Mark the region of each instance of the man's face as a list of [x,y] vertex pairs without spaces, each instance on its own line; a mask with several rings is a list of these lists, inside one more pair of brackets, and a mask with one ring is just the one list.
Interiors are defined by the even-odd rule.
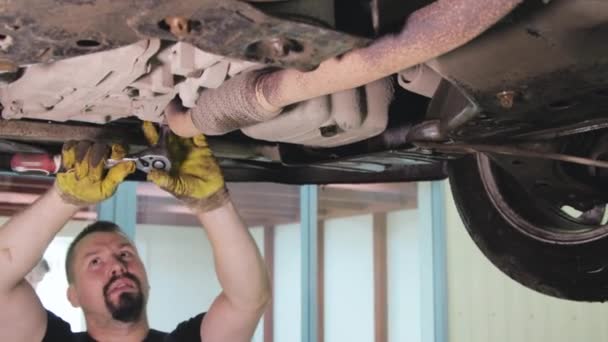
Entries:
[[148,298],[149,288],[147,276],[143,265],[135,248],[126,237],[118,233],[93,233],[80,241],[76,247],[72,269],[74,280],[71,291],[76,300],[76,304],[83,308],[84,314],[105,316],[109,314],[113,319],[124,322],[134,322],[141,318]]

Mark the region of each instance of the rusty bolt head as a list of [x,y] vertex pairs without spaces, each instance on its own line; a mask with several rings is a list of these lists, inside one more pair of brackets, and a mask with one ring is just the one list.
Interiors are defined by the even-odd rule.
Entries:
[[276,57],[282,57],[286,56],[289,52],[289,50],[284,39],[278,38],[273,38],[268,41],[268,44],[270,49]]
[[169,16],[164,19],[165,23],[169,28],[170,32],[177,37],[181,38],[187,35],[190,31],[189,22],[186,18],[178,16]]
[[286,37],[272,37],[257,41],[247,46],[245,54],[248,58],[269,63],[273,61],[292,59],[304,59],[310,51],[310,49],[306,49],[302,43],[296,40]]
[[503,91],[496,94],[497,99],[498,99],[500,104],[502,108],[508,109],[512,108],[514,103],[516,93],[513,91],[509,90],[507,91]]

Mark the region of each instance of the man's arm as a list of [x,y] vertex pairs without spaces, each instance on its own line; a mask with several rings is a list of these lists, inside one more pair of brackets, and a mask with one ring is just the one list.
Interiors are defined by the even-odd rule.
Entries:
[[[47,318],[45,311],[31,286],[23,279],[33,269],[56,234],[77,211],[82,206],[95,204],[111,196],[127,175],[135,171],[135,166],[133,162],[120,163],[106,172],[104,168],[104,160],[108,157],[109,151],[106,145],[93,144],[87,141],[76,142],[70,141],[64,145],[62,152],[63,168],[68,171],[58,174],[54,186],[27,209],[13,217],[5,224],[0,229],[0,341],[28,342],[41,340],[44,336],[47,325]],[[120,145],[112,145],[111,159],[121,159],[126,153]]]
[[40,341],[44,335],[46,328],[46,314],[32,287],[23,279],[40,259],[55,235],[78,210],[77,206],[63,202],[56,189],[52,188],[29,207],[6,222],[0,229],[0,308],[0,341]]
[[[233,342],[250,341],[259,320],[270,297],[268,274],[254,240],[229,199],[222,173],[203,135],[198,135],[190,139],[170,135],[168,141],[171,162],[176,168],[169,173],[152,169],[147,178],[182,201],[195,212],[206,231],[213,250],[216,272],[223,290],[214,302],[201,323],[201,339],[206,342],[228,341]],[[147,140],[153,145],[158,143],[159,136],[152,124],[145,122],[143,129]],[[176,112],[165,110],[169,123]]]
[[198,214],[199,219],[206,231],[213,250],[216,272],[223,291],[216,299],[206,315],[201,325],[201,335],[202,341],[209,342],[222,341],[241,342],[250,341],[257,325],[271,296],[268,276],[263,259],[252,237],[230,201],[215,210]]

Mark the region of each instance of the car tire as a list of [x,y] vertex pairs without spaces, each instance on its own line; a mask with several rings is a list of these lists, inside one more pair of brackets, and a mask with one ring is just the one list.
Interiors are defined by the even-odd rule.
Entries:
[[[560,298],[579,301],[604,301],[608,299],[608,236],[602,236],[592,239],[563,243],[537,238],[523,232],[498,207],[482,178],[480,158],[490,158],[481,154],[473,155],[450,161],[448,169],[452,193],[459,213],[469,234],[486,257],[499,269],[520,284],[544,294]],[[516,200],[534,202],[526,193]],[[502,203],[514,207],[521,206],[521,203]]]

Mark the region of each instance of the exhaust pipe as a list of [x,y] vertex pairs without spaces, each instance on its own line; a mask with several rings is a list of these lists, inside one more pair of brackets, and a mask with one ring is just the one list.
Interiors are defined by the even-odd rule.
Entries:
[[217,89],[205,90],[201,95],[195,107],[188,111],[189,115],[171,115],[176,113],[169,110],[167,114],[169,124],[176,134],[187,136],[191,136],[201,132],[210,135],[222,134],[260,122],[268,120],[278,115],[285,106],[364,85],[440,56],[467,43],[491,27],[524,0],[438,0],[408,16],[401,33],[394,35],[390,35],[380,38],[367,47],[350,51],[344,55],[324,61],[316,70],[306,72],[290,69],[270,71],[266,70],[243,74],[226,81]]

